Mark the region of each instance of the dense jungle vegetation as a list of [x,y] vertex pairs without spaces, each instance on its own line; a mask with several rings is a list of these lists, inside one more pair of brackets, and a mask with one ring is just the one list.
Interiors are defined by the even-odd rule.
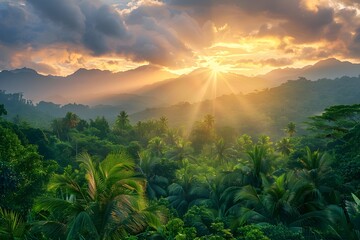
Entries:
[[217,118],[209,114],[194,124],[190,132],[170,127],[166,117],[131,124],[127,113],[121,110],[114,124],[110,124],[104,117],[97,117],[88,121],[71,112],[50,122],[50,129],[35,127],[16,118],[12,121],[3,119],[8,112],[4,105],[0,106],[0,239],[160,239],[191,240],[195,239],[294,240],[308,239],[347,240],[360,239],[360,104],[328,106],[319,116],[309,116],[306,124],[308,129],[307,134],[299,134],[295,122],[289,122],[282,127],[283,136],[279,138],[265,135],[238,134],[234,131],[216,127]]

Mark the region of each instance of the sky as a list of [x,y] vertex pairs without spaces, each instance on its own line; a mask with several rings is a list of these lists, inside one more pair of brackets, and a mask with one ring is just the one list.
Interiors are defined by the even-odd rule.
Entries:
[[80,68],[110,70],[116,72],[135,68],[142,65],[153,64],[178,74],[185,73],[200,67],[208,67],[221,71],[234,72],[251,76],[265,73],[275,68],[300,67],[331,57],[360,63],[360,0],[134,0],[130,1],[114,0],[0,0],[0,70],[27,67],[32,68],[41,73],[55,75],[68,75]]

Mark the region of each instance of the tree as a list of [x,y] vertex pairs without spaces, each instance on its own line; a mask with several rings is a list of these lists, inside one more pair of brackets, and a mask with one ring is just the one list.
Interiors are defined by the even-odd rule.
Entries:
[[5,115],[7,115],[7,112],[3,104],[0,104],[0,116]]
[[158,121],[158,127],[157,134],[160,136],[166,134],[166,133],[168,130],[168,119],[166,117],[162,116]]
[[[317,148],[321,148],[329,152],[333,152],[336,160],[333,163],[333,167],[336,168],[341,175],[345,182],[343,186],[348,186],[352,188],[352,191],[359,191],[360,187],[360,178],[358,172],[360,164],[359,162],[360,156],[360,144],[359,140],[360,136],[360,104],[356,104],[352,105],[339,105],[326,108],[322,115],[311,117],[309,122],[307,123],[311,131],[316,134],[314,140]],[[342,188],[343,192],[346,188]]]
[[296,132],[296,124],[293,122],[289,122],[286,127],[285,130],[286,134],[287,133],[289,137],[292,137]]
[[271,142],[271,140],[269,136],[265,135],[261,135],[258,139],[258,140],[257,144],[265,149],[265,151],[269,153],[269,152],[273,152],[273,142]]
[[52,130],[56,135],[60,140],[64,135],[65,133],[65,129],[63,119],[59,118],[58,119],[54,119],[51,123],[51,128]]
[[[266,183],[262,192],[257,191],[253,186],[249,185],[242,188],[235,196],[235,201],[241,201],[241,205],[239,213],[239,218],[240,224],[249,223],[259,223],[282,224],[289,227],[298,228],[313,228],[328,229],[330,222],[328,217],[333,212],[324,207],[321,196],[314,194],[315,190],[313,184],[298,178],[293,172],[290,172],[275,178],[273,183]],[[340,208],[336,207],[337,211]]]
[[123,130],[127,130],[131,127],[129,118],[128,114],[124,111],[121,111],[117,117],[115,121],[114,129],[118,131]]
[[327,153],[321,153],[318,151],[311,152],[310,148],[306,147],[306,155],[299,160],[302,165],[302,171],[299,172],[299,175],[307,181],[312,183],[317,193],[324,197],[329,201],[337,201],[335,196],[334,200],[332,199],[336,192],[335,187],[337,183],[336,175],[334,171],[332,170],[331,165],[334,159]]
[[122,239],[129,233],[138,233],[144,230],[146,226],[157,226],[160,222],[161,216],[156,209],[148,209],[148,205],[144,197],[144,180],[135,173],[134,168],[134,164],[127,156],[122,153],[111,154],[104,160],[100,163],[96,163],[89,155],[85,154],[79,159],[81,166],[86,172],[86,179],[87,187],[85,188],[78,182],[69,176],[65,175],[55,175],[49,185],[49,190],[54,190],[61,193],[68,193],[63,196],[59,195],[54,197],[48,195],[38,199],[35,206],[37,212],[42,211],[48,212],[47,218],[37,223],[42,226],[43,233],[52,239],[97,239],[101,240],[110,239]]
[[269,161],[267,157],[266,147],[257,145],[253,147],[252,151],[247,152],[248,154],[248,160],[251,166],[252,170],[251,174],[253,185],[256,187],[261,187],[262,183],[262,180],[261,175],[266,175],[269,171],[271,166]]
[[100,131],[99,132],[97,135],[98,137],[103,138],[104,138],[109,134],[110,130],[109,124],[105,117],[96,117],[96,119],[94,120],[91,119],[90,122],[90,127],[94,128]]
[[192,157],[193,150],[191,146],[191,142],[187,141],[186,140],[182,138],[179,138],[175,140],[175,145],[170,148],[165,154],[166,158],[173,161],[181,161],[184,159],[191,159]]
[[284,138],[280,140],[276,145],[276,149],[282,154],[287,156],[293,151],[294,147],[294,146],[291,142],[290,138]]
[[249,135],[245,134],[242,134],[236,141],[236,148],[241,152],[245,152],[250,151],[253,146],[253,142],[251,137]]
[[209,114],[205,116],[203,121],[197,122],[195,124],[192,130],[190,135],[190,139],[194,148],[195,152],[200,152],[202,149],[204,145],[212,143],[215,138],[215,134],[214,123],[215,121],[213,116]]
[[9,129],[0,126],[0,179],[5,181],[0,181],[0,207],[14,210],[22,214],[25,214],[33,204],[34,198],[41,194],[43,190],[42,189],[52,171],[52,161],[45,162],[42,157],[38,153],[36,149],[33,145],[23,145],[16,134]]
[[169,182],[169,181],[166,177],[162,176],[162,174],[157,168],[160,164],[161,166],[161,161],[162,160],[157,157],[152,157],[149,151],[143,151],[139,153],[139,168],[141,172],[147,180],[146,185],[146,193],[150,199],[155,199],[158,197],[163,197],[167,195],[166,187],[168,186]]
[[162,157],[164,153],[165,148],[165,144],[163,140],[159,137],[153,137],[149,142],[147,148],[150,153],[151,156],[154,157]]
[[168,186],[168,196],[167,198],[172,207],[177,210],[178,213],[181,217],[185,214],[189,207],[193,205],[202,200],[206,200],[208,197],[208,189],[199,183],[191,171],[190,166],[187,162],[182,169],[177,170],[177,175],[178,181]]
[[205,116],[203,122],[205,126],[208,130],[212,130],[214,127],[215,119],[213,115],[208,114],[206,115]]
[[227,146],[226,145],[224,139],[220,138],[214,144],[214,149],[215,151],[214,156],[216,163],[220,163],[220,165],[224,164],[224,163],[228,164],[229,162],[229,157],[230,159],[229,152],[230,148]]
[[65,127],[68,129],[72,129],[76,127],[80,120],[80,119],[76,114],[71,112],[67,112],[63,120],[64,122]]

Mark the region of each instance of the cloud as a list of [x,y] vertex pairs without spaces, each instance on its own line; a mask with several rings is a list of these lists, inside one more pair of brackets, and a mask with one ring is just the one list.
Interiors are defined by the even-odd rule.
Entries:
[[[8,1],[0,3],[0,46],[4,52],[0,60],[0,66],[11,66],[22,54],[29,53],[43,56],[41,51],[56,46],[61,47],[60,51],[76,52],[83,61],[89,61],[90,58],[117,57],[141,63],[147,62],[172,68],[195,66],[200,54],[222,55],[225,59],[227,53],[236,62],[241,58],[250,58],[255,55],[253,64],[261,63],[267,66],[284,66],[292,63],[289,59],[304,59],[315,60],[324,56],[360,57],[360,18],[357,13],[360,0],[332,0],[343,5],[331,5],[328,1],[286,0],[140,0],[29,0],[25,1]],[[23,63],[33,61],[37,68],[46,71],[46,62],[40,59],[24,57]],[[58,64],[52,71],[62,69],[67,64],[63,62]],[[228,43],[234,47],[221,46],[217,43]],[[269,57],[275,54],[284,54],[280,57]],[[273,42],[269,44],[268,38]]]
[[55,0],[28,0],[29,3],[46,17],[54,22],[62,25],[68,29],[75,31],[83,31],[85,24],[85,17],[82,12],[79,5],[80,1],[78,0],[63,0],[59,1]]
[[293,64],[293,60],[288,58],[277,58],[279,59],[272,58],[268,58],[270,59],[261,60],[260,63],[262,65],[267,65],[277,67],[287,66]]
[[[67,0],[63,1],[49,0],[28,0],[31,5],[28,9],[30,12],[34,7],[34,12],[41,18],[45,18],[51,22],[42,30],[46,33],[48,29],[57,29],[61,28],[61,31],[49,31],[48,39],[52,34],[52,40],[47,44],[62,43],[67,43],[83,52],[88,51],[94,56],[111,55],[116,54],[135,61],[146,62],[173,67],[181,66],[188,62],[192,55],[188,45],[182,41],[180,34],[168,23],[178,21],[179,24],[195,25],[197,23],[183,17],[183,22],[179,22],[179,14],[169,18],[167,16],[174,14],[169,9],[162,7],[162,4],[149,1],[140,1],[129,5],[131,9],[119,9],[113,6],[100,1],[81,0]],[[61,36],[53,32],[61,32]],[[193,35],[197,35],[196,31]]]
[[360,0],[341,0],[341,2],[347,5],[353,6],[354,5],[359,5],[360,4]]
[[7,45],[12,45],[12,46],[21,44],[25,44],[32,40],[32,34],[31,30],[34,30],[31,26],[32,20],[24,7],[20,5],[16,4],[12,4],[5,2],[0,3],[0,43]]

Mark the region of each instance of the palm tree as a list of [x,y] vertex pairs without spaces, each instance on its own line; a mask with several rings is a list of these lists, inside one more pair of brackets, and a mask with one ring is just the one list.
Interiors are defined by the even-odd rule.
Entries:
[[299,160],[303,168],[299,171],[299,175],[305,180],[310,182],[314,185],[318,192],[318,194],[322,194],[325,198],[326,196],[328,201],[337,201],[332,199],[335,193],[334,189],[336,182],[335,174],[331,167],[333,160],[329,154],[325,153],[321,153],[317,151],[312,152],[307,146],[306,148],[306,156]]
[[293,151],[293,147],[294,147],[292,143],[291,142],[290,138],[284,138],[280,140],[276,145],[277,150],[282,154],[287,156]]
[[186,140],[182,138],[179,138],[175,140],[175,145],[171,148],[165,153],[167,159],[174,161],[181,161],[186,158],[188,159],[193,158],[192,156],[193,150],[191,146],[191,142],[187,141]]
[[312,152],[309,147],[304,148],[306,152],[306,156],[300,160],[301,164],[302,164],[303,168],[309,171],[314,170],[318,170],[320,173],[329,169],[332,162],[330,156],[326,153],[321,154],[319,151],[316,151]]
[[65,129],[64,128],[64,123],[62,119],[60,118],[58,119],[54,119],[51,123],[51,128],[55,134],[56,134],[59,139],[61,139],[61,137],[63,134]]
[[130,122],[128,114],[124,111],[121,111],[117,117],[115,123],[115,129],[118,130],[125,130],[129,128],[130,126]]
[[253,146],[253,142],[251,136],[250,136],[246,134],[242,134],[236,141],[236,146],[238,150],[242,152],[246,152],[250,150]]
[[223,164],[225,161],[227,165],[229,162],[230,155],[229,154],[230,148],[226,146],[225,142],[223,138],[219,138],[214,144],[214,148],[215,152],[214,153],[215,163],[218,164]]
[[80,119],[76,114],[71,112],[67,112],[66,117],[65,115],[64,122],[65,126],[69,129],[75,128],[76,127],[80,120]]
[[272,146],[273,148],[273,142],[271,142],[271,140],[269,136],[265,135],[261,135],[258,140],[258,143],[257,144],[262,147],[268,152],[273,152]]
[[139,153],[139,157],[140,161],[139,164],[139,168],[142,174],[143,174],[147,181],[146,186],[146,193],[150,199],[154,199],[158,197],[165,196],[167,195],[166,187],[168,186],[169,180],[165,177],[158,175],[157,176],[156,166],[161,163],[161,159],[156,157],[152,157],[149,152],[150,151],[143,151]]
[[158,135],[162,135],[166,134],[166,133],[168,129],[168,119],[164,116],[160,117],[160,118],[158,122],[158,126],[157,133]]
[[168,196],[167,198],[171,206],[176,209],[179,215],[182,216],[185,214],[188,208],[207,199],[209,194],[207,189],[198,182],[193,174],[191,174],[190,169],[188,164],[184,164],[184,167],[178,171],[179,181],[171,184],[168,188]]
[[206,128],[209,130],[213,129],[215,121],[215,119],[213,115],[209,114],[205,115],[203,122]]
[[298,178],[295,173],[291,172],[275,178],[273,183],[268,182],[264,183],[264,189],[261,193],[251,185],[243,187],[235,196],[235,201],[240,201],[242,207],[238,213],[240,224],[249,223],[258,223],[283,224],[291,228],[297,229],[317,227],[322,228],[326,228],[330,222],[328,218],[330,211],[324,207],[321,197],[313,194],[315,190],[313,185],[310,183]]
[[258,187],[262,186],[262,180],[261,175],[263,174],[267,174],[269,171],[271,166],[269,161],[267,158],[267,151],[265,146],[259,146],[257,145],[253,147],[252,151],[247,152],[248,154],[248,160],[250,164],[252,169],[251,176],[253,180],[253,186]]
[[151,139],[148,144],[147,149],[152,157],[162,157],[164,153],[165,148],[165,144],[163,140],[159,137],[155,137]]
[[292,137],[296,132],[296,124],[293,122],[289,122],[286,127],[285,130],[285,132],[290,136],[288,137]]
[[63,194],[63,196],[54,197],[46,196],[37,200],[35,207],[36,211],[48,212],[48,217],[43,221],[38,222],[44,233],[51,239],[96,239],[100,240],[111,239],[121,239],[129,233],[137,233],[143,230],[147,225],[154,226],[159,223],[157,213],[157,211],[152,212],[148,207],[144,197],[144,188],[145,184],[144,179],[140,178],[134,171],[134,164],[125,154],[120,153],[116,154],[111,154],[104,160],[100,163],[94,162],[88,154],[82,155],[79,161],[86,174],[86,179],[87,187],[82,187],[80,183],[65,175],[55,175],[49,186],[49,190],[55,190]]

